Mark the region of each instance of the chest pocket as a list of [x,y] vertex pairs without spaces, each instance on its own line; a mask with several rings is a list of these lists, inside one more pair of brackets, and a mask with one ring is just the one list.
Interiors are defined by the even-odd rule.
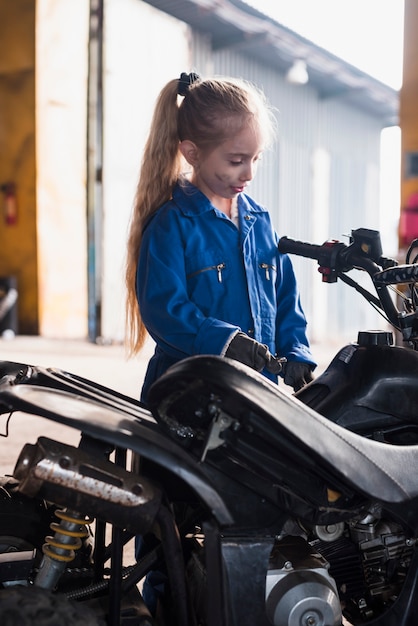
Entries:
[[219,283],[223,282],[222,272],[226,269],[226,262],[222,262],[217,264],[208,266],[207,267],[203,267],[187,275],[187,280],[191,280],[194,278],[198,278],[201,273],[216,271],[217,275],[217,279]]
[[277,266],[273,264],[264,262],[260,262],[259,264],[259,268],[265,273],[265,280],[267,281],[271,281],[271,280],[275,281],[277,273]]
[[230,264],[222,251],[207,250],[186,260],[186,271],[187,289],[189,297],[193,302],[206,311],[210,310],[225,294],[230,276]]
[[275,256],[270,257],[265,251],[258,251],[257,258],[257,266],[256,271],[258,287],[258,292],[260,301],[261,311],[260,311],[263,318],[268,318],[276,315],[277,309],[277,301],[276,288],[278,277],[277,264]]

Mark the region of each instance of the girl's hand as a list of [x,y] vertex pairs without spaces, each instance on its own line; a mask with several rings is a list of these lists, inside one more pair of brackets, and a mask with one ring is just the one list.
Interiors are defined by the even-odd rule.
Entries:
[[312,368],[310,364],[301,362],[289,361],[283,365],[283,375],[285,384],[293,387],[295,392],[299,390],[313,380]]
[[226,357],[231,358],[247,365],[259,372],[266,368],[271,374],[279,374],[282,370],[285,359],[278,359],[273,356],[266,345],[256,341],[244,333],[238,332],[233,338],[225,354]]

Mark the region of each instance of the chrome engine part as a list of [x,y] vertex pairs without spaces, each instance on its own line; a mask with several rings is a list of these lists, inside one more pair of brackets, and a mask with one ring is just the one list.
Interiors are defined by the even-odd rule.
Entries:
[[327,561],[308,544],[302,537],[289,536],[276,542],[271,554],[266,580],[266,612],[272,626],[340,626],[342,618],[340,605],[335,582],[329,573]]
[[108,521],[119,527],[140,533],[147,532],[153,523],[161,501],[161,491],[145,478],[131,473],[109,461],[94,457],[78,448],[57,442],[41,436],[35,445],[26,443],[15,466],[14,476],[19,482],[19,492],[31,497],[39,496],[50,502],[67,507],[87,515]]

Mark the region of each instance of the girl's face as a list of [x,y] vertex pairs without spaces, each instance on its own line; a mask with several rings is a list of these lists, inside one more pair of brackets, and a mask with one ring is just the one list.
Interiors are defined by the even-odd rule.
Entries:
[[195,157],[191,162],[185,153],[186,158],[193,167],[193,173],[191,181],[218,208],[228,213],[232,202],[245,188],[254,177],[263,148],[263,137],[256,124],[247,124],[231,138],[227,140],[208,153],[200,151],[196,148]]

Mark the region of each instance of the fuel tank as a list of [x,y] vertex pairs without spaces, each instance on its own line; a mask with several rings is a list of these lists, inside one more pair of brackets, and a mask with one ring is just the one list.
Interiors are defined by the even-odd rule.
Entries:
[[413,444],[418,442],[418,353],[408,348],[392,345],[392,333],[383,331],[364,331],[359,333],[357,343],[346,345],[337,353],[326,370],[309,385],[295,394],[298,399],[324,416],[347,429],[378,440],[399,444]]

